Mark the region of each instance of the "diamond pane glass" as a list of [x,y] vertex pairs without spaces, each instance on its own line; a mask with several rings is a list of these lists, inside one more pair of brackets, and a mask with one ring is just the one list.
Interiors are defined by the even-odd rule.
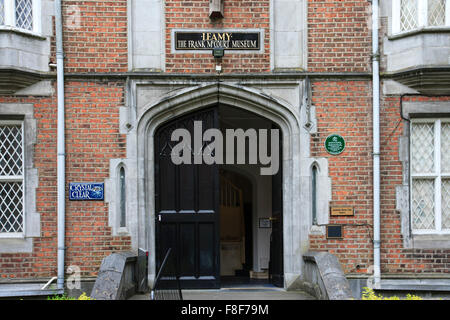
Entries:
[[0,0],[0,25],[4,25],[5,24],[4,9],[4,0]]
[[444,179],[446,180],[442,180],[441,198],[442,218],[441,216],[442,222],[442,229],[450,229],[450,179]]
[[430,173],[434,172],[434,123],[414,123],[411,127],[411,151],[412,173]]
[[401,0],[400,25],[402,31],[406,31],[416,29],[418,26],[418,4],[417,0]]
[[445,25],[445,1],[447,0],[428,0],[428,25],[431,26],[441,26]]
[[23,190],[22,182],[0,182],[0,233],[23,232]]
[[21,125],[0,125],[0,176],[7,176],[22,175],[23,171],[22,154],[22,130]]
[[32,2],[32,0],[15,0],[15,5],[16,25],[17,27],[22,28],[28,30],[32,30],[33,28]]
[[450,173],[450,123],[444,123],[444,121],[441,125],[441,172],[446,173]]
[[428,179],[414,179],[412,185],[412,223],[414,229],[435,229],[434,205],[434,180]]

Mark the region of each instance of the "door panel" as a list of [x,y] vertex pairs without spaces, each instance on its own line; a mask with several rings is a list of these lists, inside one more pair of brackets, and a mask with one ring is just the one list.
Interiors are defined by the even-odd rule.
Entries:
[[196,270],[195,269],[195,239],[195,223],[179,223],[180,243],[180,250],[179,254],[180,258],[181,271],[180,276],[189,276],[195,274]]
[[199,276],[207,276],[214,273],[214,257],[209,253],[215,249],[213,247],[216,240],[216,237],[214,225],[210,223],[201,223],[198,225],[199,229],[198,235],[200,235],[199,242]]
[[[278,287],[284,287],[283,249],[283,224],[282,179],[282,142],[281,131],[280,129],[279,155],[280,163],[280,167],[277,173],[272,176],[272,229],[270,245],[270,258],[269,269],[271,283]],[[273,128],[279,129],[274,126]]]
[[[160,225],[160,233],[159,231],[161,237],[160,242],[160,251],[166,253],[169,248],[174,248],[175,246],[177,234],[176,231],[177,227],[176,223],[168,223]],[[169,257],[165,271],[165,275],[176,275],[176,267],[177,263],[176,260],[177,255],[172,253]],[[158,270],[159,268],[160,260],[158,263]],[[164,258],[162,255],[161,260]]]
[[210,187],[211,183],[211,177],[217,175],[218,180],[218,173],[217,166],[211,166],[203,165],[198,167],[198,187],[202,192],[198,200],[199,202],[199,210],[209,210],[215,205],[216,197],[215,193],[219,193],[219,190]]
[[[155,133],[155,177],[156,257],[158,270],[168,248],[172,248],[169,270],[180,276],[182,288],[216,288],[220,286],[219,242],[218,238],[219,222],[219,178],[218,165],[194,164],[194,152],[202,152],[202,150],[194,150],[194,121],[202,121],[202,131],[212,128],[218,128],[218,115],[217,108],[209,108],[181,117],[161,126]],[[171,150],[179,141],[171,142],[171,133],[178,128],[187,129],[191,135],[191,164],[174,165],[171,159]]]

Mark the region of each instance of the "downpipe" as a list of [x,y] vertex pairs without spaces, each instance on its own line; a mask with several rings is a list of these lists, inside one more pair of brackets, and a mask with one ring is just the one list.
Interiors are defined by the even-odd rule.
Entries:
[[372,0],[372,50],[373,92],[373,211],[374,237],[373,241],[374,251],[374,268],[373,272],[374,288],[379,288],[381,279],[380,260],[380,246],[381,242],[380,235],[380,102],[380,89],[379,66],[380,55],[379,50],[379,36],[378,32],[379,28],[379,0]]
[[65,138],[64,133],[65,129],[64,90],[64,65],[63,61],[64,57],[63,47],[62,26],[62,17],[61,0],[55,0],[55,24],[57,73],[57,288],[64,291],[64,270],[65,248]]

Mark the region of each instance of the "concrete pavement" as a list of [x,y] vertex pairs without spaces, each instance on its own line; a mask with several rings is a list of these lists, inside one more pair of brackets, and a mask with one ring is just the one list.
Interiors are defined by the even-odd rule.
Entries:
[[[302,291],[288,291],[275,287],[263,286],[265,287],[244,287],[226,288],[211,290],[182,290],[183,298],[185,300],[315,300],[314,297]],[[149,294],[142,295],[135,295],[130,298],[130,300],[149,300]]]

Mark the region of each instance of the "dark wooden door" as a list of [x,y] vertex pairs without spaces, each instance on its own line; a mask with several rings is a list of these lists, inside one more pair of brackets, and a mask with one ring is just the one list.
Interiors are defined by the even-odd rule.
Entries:
[[[176,119],[163,125],[155,133],[155,165],[156,251],[157,271],[168,248],[173,248],[165,274],[180,276],[182,288],[219,288],[220,284],[219,192],[219,174],[217,165],[194,164],[194,153],[203,151],[194,149],[194,121],[201,121],[203,132],[210,128],[219,128],[217,107],[199,111]],[[185,164],[175,165],[171,159],[172,148],[179,143],[171,141],[172,132],[178,128],[187,129],[191,135],[191,164]]]
[[[272,176],[272,231],[270,241],[270,257],[269,268],[270,280],[272,284],[278,287],[284,287],[283,251],[283,222],[282,179],[282,146],[281,131],[280,129],[279,154],[279,163],[280,163],[278,172]],[[273,126],[274,130],[279,128]]]

